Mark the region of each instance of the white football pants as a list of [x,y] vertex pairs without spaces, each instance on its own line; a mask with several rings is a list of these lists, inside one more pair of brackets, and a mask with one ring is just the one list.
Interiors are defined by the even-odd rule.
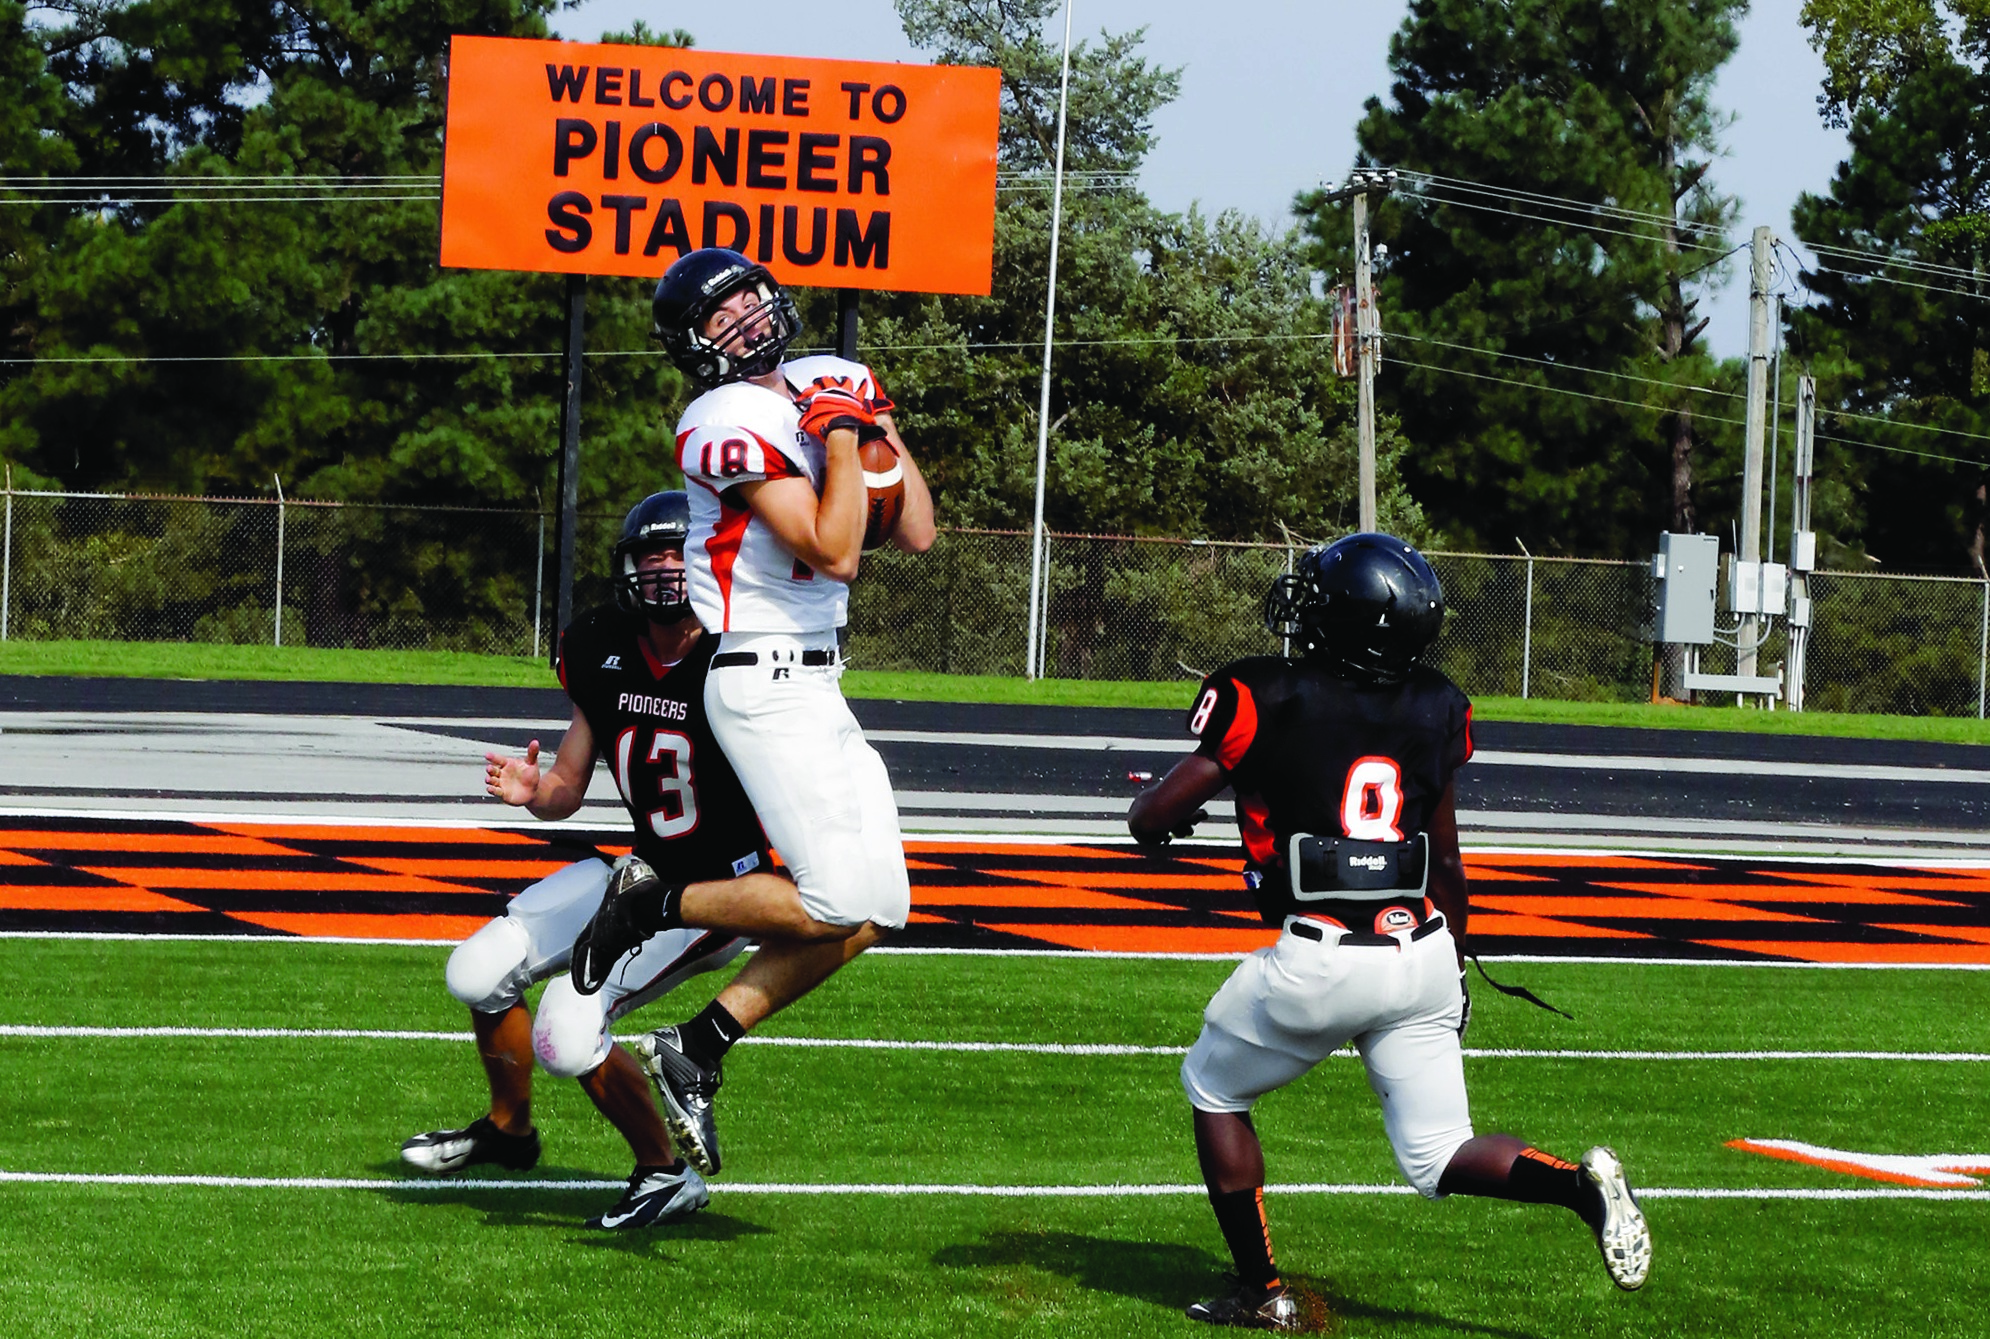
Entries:
[[1393,934],[1394,947],[1339,944],[1345,931],[1324,924],[1320,941],[1296,935],[1289,928],[1274,945],[1247,956],[1206,1007],[1203,1030],[1183,1064],[1180,1078],[1194,1108],[1211,1112],[1246,1113],[1261,1095],[1292,1082],[1352,1039],[1383,1110],[1386,1131],[1402,1174],[1420,1193],[1436,1199],[1438,1180],[1458,1148],[1473,1136],[1457,1031],[1463,1005],[1454,940],[1444,927],[1413,940],[1409,930]]
[[910,891],[897,812],[884,762],[866,740],[840,691],[841,665],[806,666],[800,663],[804,650],[835,650],[835,633],[804,634],[730,633],[722,634],[718,653],[751,652],[758,658],[754,665],[715,666],[709,673],[704,697],[710,726],[751,799],[773,848],[796,882],[804,908],[817,922],[854,926],[869,921],[889,929],[903,927],[910,911]]
[[573,941],[599,907],[612,867],[597,858],[571,864],[525,889],[509,904],[506,914],[487,923],[454,950],[445,969],[449,993],[478,1013],[500,1014],[519,1002],[530,984],[553,977],[542,994],[533,1027],[533,1050],[545,1070],[559,1077],[579,1077],[606,1060],[612,1041],[608,1027],[617,1019],[667,993],[688,978],[724,966],[742,951],[748,941],[690,927],[659,932],[618,961],[602,989],[591,997],[578,993],[567,973]]

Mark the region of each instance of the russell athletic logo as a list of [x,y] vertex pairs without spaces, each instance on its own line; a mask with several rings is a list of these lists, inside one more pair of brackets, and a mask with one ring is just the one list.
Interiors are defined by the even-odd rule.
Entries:
[[1392,933],[1414,928],[1416,924],[1414,914],[1402,907],[1391,907],[1380,913],[1376,920],[1376,933]]
[[607,657],[602,664],[601,668],[604,670],[618,670],[622,668],[620,654],[614,654]]

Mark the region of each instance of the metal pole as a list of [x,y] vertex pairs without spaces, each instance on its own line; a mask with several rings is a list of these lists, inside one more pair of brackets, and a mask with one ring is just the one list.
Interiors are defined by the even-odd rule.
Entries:
[[1983,582],[1982,627],[1979,656],[1979,691],[1978,712],[1979,720],[1985,719],[1986,687],[1986,676],[1990,676],[1990,579]]
[[273,646],[281,647],[285,526],[285,502],[281,487],[280,476],[273,474],[276,488],[278,504],[277,516],[275,608]]
[[858,344],[859,320],[859,291],[854,289],[839,290],[838,348],[840,357],[850,361],[856,361]]
[[1768,491],[1768,511],[1765,532],[1765,562],[1774,563],[1774,537],[1777,513],[1778,469],[1780,434],[1781,357],[1783,350],[1780,295],[1775,295],[1774,300],[1773,327],[1774,350],[1771,368],[1772,405],[1769,422],[1767,487]]
[[[1792,550],[1796,545],[1795,534],[1809,529],[1811,513],[1810,503],[1814,457],[1815,381],[1806,374],[1799,376],[1796,391],[1792,502]],[[1792,628],[1788,692],[1791,710],[1801,711],[1804,705],[1808,643],[1815,612],[1808,612],[1809,572],[1792,570],[1791,579],[1792,609],[1806,608],[1805,626]]]
[[1053,213],[1051,223],[1044,345],[1039,406],[1039,438],[1037,448],[1031,574],[1026,651],[1026,676],[1031,679],[1039,677],[1045,592],[1043,588],[1045,547],[1044,506],[1049,418],[1051,364],[1061,210],[1061,200],[1067,119],[1069,59],[1073,0],[1066,0],[1063,54],[1053,186]]
[[567,312],[564,358],[566,381],[561,420],[561,451],[558,476],[558,572],[556,586],[556,629],[564,629],[571,621],[576,552],[581,398],[584,346],[584,328],[587,278],[583,275],[569,275],[566,284]]
[[532,607],[532,623],[533,631],[532,656],[536,660],[541,652],[541,638],[544,607],[543,598],[543,589],[545,570],[545,512],[541,503],[538,515],[538,536],[536,552],[535,595]]
[[1520,696],[1526,700],[1530,694],[1531,662],[1531,624],[1534,587],[1534,560],[1524,544],[1516,536],[1516,543],[1520,545],[1526,558],[1526,582],[1523,624],[1523,656],[1521,690]]
[[13,509],[13,491],[11,485],[11,463],[5,470],[5,528],[4,545],[0,547],[0,642],[8,639],[8,618],[11,602],[11,544]]
[[[1767,226],[1754,229],[1752,241],[1749,357],[1745,425],[1745,446],[1738,562],[1759,566],[1761,555],[1763,465],[1769,354],[1769,294],[1773,233]],[[1760,618],[1756,612],[1747,612],[1741,621],[1737,646],[1737,674],[1751,676],[1757,673],[1757,649],[1760,638]]]
[[1352,200],[1358,342],[1358,495],[1360,530],[1371,533],[1377,529],[1376,478],[1374,424],[1374,375],[1379,353],[1379,333],[1374,309],[1367,193],[1355,194]]

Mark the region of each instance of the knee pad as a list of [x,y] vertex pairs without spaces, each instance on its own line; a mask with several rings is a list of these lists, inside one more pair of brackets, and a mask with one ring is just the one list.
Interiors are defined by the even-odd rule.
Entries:
[[531,980],[529,965],[530,937],[525,929],[509,917],[500,917],[488,923],[453,950],[444,973],[448,991],[458,1000],[480,1013],[503,1013],[520,1001]]
[[593,1070],[605,1060],[612,1043],[607,1033],[605,992],[583,997],[574,987],[570,978],[562,974],[550,981],[542,995],[532,1031],[534,1053],[544,1070],[557,1077],[577,1078]]

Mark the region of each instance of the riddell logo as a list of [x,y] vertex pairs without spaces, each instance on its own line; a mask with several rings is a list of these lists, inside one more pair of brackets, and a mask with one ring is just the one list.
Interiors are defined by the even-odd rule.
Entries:
[[1349,857],[1349,867],[1373,871],[1381,871],[1387,868],[1387,858],[1380,855],[1364,856],[1357,855]]

